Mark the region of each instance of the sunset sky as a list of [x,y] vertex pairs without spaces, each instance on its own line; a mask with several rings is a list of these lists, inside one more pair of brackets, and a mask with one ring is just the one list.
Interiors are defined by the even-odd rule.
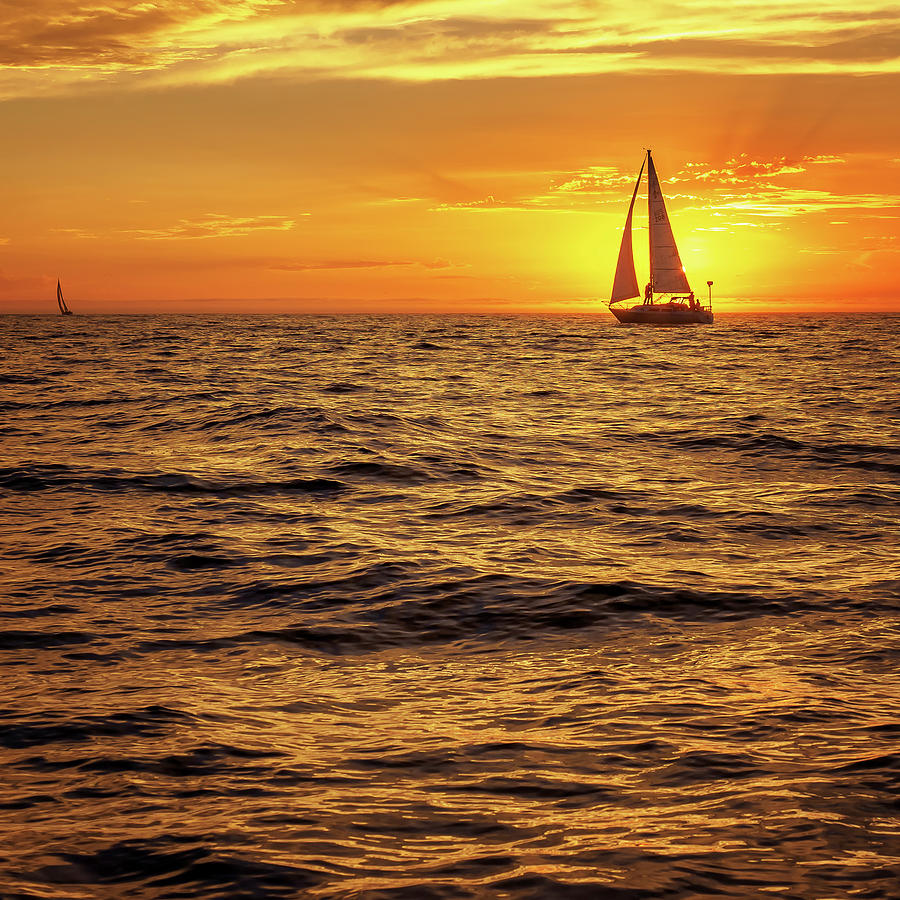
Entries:
[[[886,0],[738,0],[727,3],[548,0],[147,0],[0,0],[0,163],[0,312],[54,312],[57,276],[76,312],[605,312],[627,206],[645,148],[651,146],[688,276],[696,291],[713,279],[717,311],[900,310],[900,6]],[[646,280],[646,206],[634,218],[638,279]]]

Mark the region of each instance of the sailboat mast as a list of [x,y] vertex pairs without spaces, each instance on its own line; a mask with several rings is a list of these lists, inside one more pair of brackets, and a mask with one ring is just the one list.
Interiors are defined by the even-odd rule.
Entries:
[[650,261],[649,270],[649,295],[644,299],[653,302],[654,282],[652,261],[654,257],[653,250],[653,244],[654,230],[651,225],[652,221],[652,207],[651,194],[650,169],[652,165],[651,150],[647,148],[646,163],[648,172],[647,187],[648,223],[648,260]]

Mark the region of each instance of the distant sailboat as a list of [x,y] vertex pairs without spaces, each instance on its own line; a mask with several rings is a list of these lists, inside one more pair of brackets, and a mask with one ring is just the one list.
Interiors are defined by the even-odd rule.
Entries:
[[[713,320],[711,300],[711,281],[707,283],[710,289],[710,301],[705,304],[694,296],[682,265],[669,220],[653,160],[649,149],[637,179],[625,223],[609,306],[611,312],[620,322],[653,325],[711,324]],[[632,242],[632,215],[645,164],[648,176],[648,197],[650,280],[645,289],[643,303],[627,308],[614,306],[618,303],[640,296],[634,265]],[[655,298],[657,294],[667,296]]]
[[74,314],[68,307],[63,296],[59,280],[58,279],[57,288],[57,299],[60,315],[66,316]]

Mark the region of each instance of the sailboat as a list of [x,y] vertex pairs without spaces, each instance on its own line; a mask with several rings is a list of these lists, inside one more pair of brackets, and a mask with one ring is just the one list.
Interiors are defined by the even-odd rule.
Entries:
[[68,307],[63,296],[59,280],[58,279],[57,288],[57,299],[60,315],[66,316],[74,314]]
[[[711,281],[706,282],[709,288],[709,300],[706,304],[696,297],[691,289],[679,256],[653,160],[649,149],[637,179],[625,223],[609,306],[611,313],[622,323],[657,325],[712,324]],[[636,278],[632,245],[632,215],[645,165],[647,169],[648,196],[650,279],[644,290],[643,302],[627,308],[614,305],[630,299],[641,296]]]

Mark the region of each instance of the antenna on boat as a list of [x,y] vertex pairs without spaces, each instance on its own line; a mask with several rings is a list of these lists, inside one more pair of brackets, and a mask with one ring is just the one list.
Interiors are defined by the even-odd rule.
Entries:
[[711,288],[713,284],[713,281],[709,280],[707,283],[709,290],[709,301],[711,307]]

